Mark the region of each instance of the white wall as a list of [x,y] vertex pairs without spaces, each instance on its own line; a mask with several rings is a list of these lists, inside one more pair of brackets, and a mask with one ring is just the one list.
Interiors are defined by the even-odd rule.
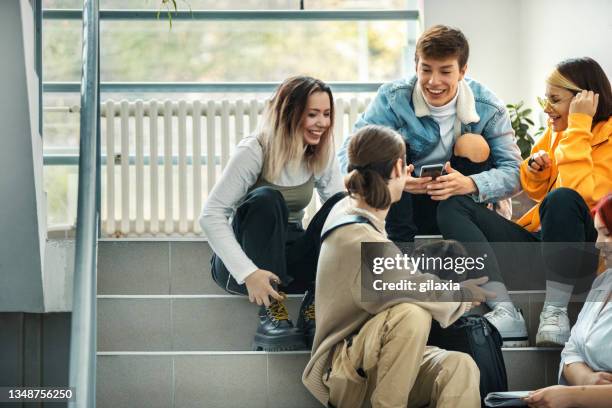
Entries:
[[517,68],[517,60],[519,56],[519,49],[517,39],[520,33],[518,24],[519,14],[518,0],[424,0],[424,21],[425,29],[437,24],[449,25],[459,29],[464,33],[470,43],[470,52],[467,75],[486,85],[507,103],[516,101],[521,98],[520,92],[516,85],[520,80],[521,73]]
[[42,273],[46,228],[42,173],[42,144],[38,130],[38,83],[34,68],[33,12],[28,0],[1,0],[0,5],[0,55],[2,59],[0,66],[0,138],[2,142],[0,155],[0,311],[42,312],[44,308],[43,298]]
[[612,79],[612,2],[608,0],[521,0],[520,15],[521,36],[520,41],[520,69],[527,73],[522,83],[517,84],[527,101],[535,105],[535,96],[544,94],[544,79],[555,64],[566,58],[588,56],[594,58],[602,67],[610,79]]
[[507,103],[523,100],[531,106],[536,107],[535,97],[544,93],[544,80],[546,75],[557,62],[569,57],[590,56],[599,62],[610,78],[612,78],[612,1],[606,0],[424,0],[424,23],[426,28],[436,24],[444,24],[454,26],[462,30],[470,42],[470,58],[468,64],[468,74],[488,86]]

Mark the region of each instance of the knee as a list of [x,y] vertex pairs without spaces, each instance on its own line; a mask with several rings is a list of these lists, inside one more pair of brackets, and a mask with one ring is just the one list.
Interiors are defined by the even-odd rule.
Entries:
[[437,212],[437,218],[438,224],[441,228],[447,222],[457,219],[458,214],[463,213],[469,213],[470,205],[473,201],[470,197],[464,196],[452,196],[445,200],[438,203]]
[[280,211],[282,213],[287,212],[286,204],[282,195],[279,191],[269,187],[259,187],[248,193],[243,203],[247,204],[251,210],[257,211],[258,214],[264,217],[268,214],[275,214]]
[[390,308],[387,322],[396,335],[413,337],[415,336],[424,337],[425,341],[428,338],[431,325],[432,318],[430,313],[416,304],[410,303],[400,303]]
[[460,136],[456,141],[454,147],[454,155],[460,157],[466,158],[475,163],[480,163],[485,161],[489,158],[490,152],[490,147],[482,135],[467,133]]
[[561,187],[556,189],[555,189],[548,193],[540,205],[540,214],[544,211],[551,210],[555,211],[573,209],[579,207],[586,207],[586,203],[580,194],[576,191],[570,188]]
[[465,353],[453,351],[445,351],[445,357],[442,363],[443,366],[442,373],[449,378],[462,378],[466,380],[470,379],[473,382],[477,384],[479,383],[480,374],[479,369],[472,357]]

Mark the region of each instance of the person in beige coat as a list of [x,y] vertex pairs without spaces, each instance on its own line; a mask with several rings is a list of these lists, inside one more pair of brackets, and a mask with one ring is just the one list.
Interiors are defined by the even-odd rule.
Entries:
[[[384,242],[384,257],[394,257],[402,252],[386,238],[384,221],[390,205],[400,199],[407,175],[413,170],[405,164],[405,145],[400,135],[388,128],[370,125],[361,129],[352,138],[348,148],[349,170],[344,183],[350,195],[338,202],[331,211],[324,226],[323,232],[348,215],[359,215],[367,219],[369,223],[355,223],[333,229],[322,244],[316,281],[316,314],[317,324],[311,357],[303,374],[303,384],[323,405],[336,408],[368,406],[377,407],[424,407],[473,408],[480,407],[479,384],[479,370],[470,355],[426,345],[433,317],[445,328],[475,305],[495,295],[479,287],[487,281],[486,277],[462,282],[460,291],[432,292],[407,291],[392,295],[370,293],[362,284],[362,273],[374,273],[362,265],[361,243],[366,242]],[[406,275],[406,270],[387,270],[377,277],[388,283],[399,282],[407,278],[417,285],[426,281],[443,282],[435,275],[420,273]]]

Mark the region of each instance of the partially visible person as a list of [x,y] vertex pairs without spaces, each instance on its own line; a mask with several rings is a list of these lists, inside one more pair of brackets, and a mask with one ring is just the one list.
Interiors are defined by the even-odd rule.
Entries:
[[612,350],[610,343],[612,334],[612,194],[608,194],[595,209],[595,225],[598,234],[597,243],[608,269],[597,278],[572,330],[571,335],[562,352],[559,374],[559,385],[538,390],[526,399],[530,407],[562,408],[571,407],[586,407],[590,408],[609,407],[612,400]]
[[[399,132],[408,146],[408,161],[415,167],[407,179],[401,200],[393,204],[386,221],[386,229],[390,239],[396,242],[412,242],[415,235],[440,234],[435,213],[438,203],[454,196],[467,196],[475,202],[483,205],[490,204],[496,208],[503,204],[501,212],[508,217],[510,208],[506,200],[517,192],[520,186],[519,176],[520,152],[515,142],[509,116],[503,102],[481,83],[466,77],[468,67],[469,43],[461,30],[442,25],[437,25],[427,29],[418,40],[415,54],[417,75],[382,85],[376,96],[355,124],[355,131],[371,123],[386,126]],[[440,164],[446,167],[446,174],[436,178],[420,177],[423,166]],[[342,173],[347,171],[348,159],[347,155],[348,137],[339,152]]]
[[[439,241],[429,242],[416,246],[412,254],[413,258],[421,257],[426,260],[425,265],[420,268],[421,272],[431,273],[444,280],[451,280],[454,282],[461,282],[466,280],[467,274],[463,270],[460,274],[456,269],[443,267],[446,265],[456,265],[457,258],[467,258],[469,255],[465,247],[459,242],[452,240],[437,240]],[[453,262],[447,262],[450,258]]]
[[[402,253],[385,235],[385,218],[391,205],[400,199],[407,177],[413,167],[405,164],[405,143],[399,134],[389,128],[371,125],[361,129],[352,137],[347,149],[349,168],[344,182],[350,195],[336,204],[328,216],[322,232],[328,236],[322,243],[316,282],[316,301],[317,325],[311,358],[303,374],[303,383],[324,406],[340,408],[357,408],[363,405],[377,407],[412,407],[435,406],[439,408],[480,408],[479,369],[469,355],[426,345],[433,317],[445,328],[468,310],[491,294],[479,287],[487,278],[464,281],[461,292],[451,293],[460,296],[446,298],[437,292],[423,293],[406,290],[394,296],[378,292],[372,295],[372,289],[362,285],[362,280],[376,276],[390,284],[402,282],[407,278],[416,284],[428,281],[441,282],[436,276],[419,272],[409,275],[405,269],[387,269],[380,275],[374,275],[374,270],[362,266],[362,242],[385,244],[382,256],[392,258]],[[351,216],[359,216],[368,221],[338,226]]]
[[[462,242],[478,242],[489,255],[488,265],[491,279],[507,274],[519,274],[536,266],[546,274],[546,296],[535,341],[538,346],[563,346],[570,336],[570,330],[567,307],[575,285],[579,278],[593,274],[597,268],[598,258],[593,246],[597,236],[590,210],[596,202],[612,189],[612,92],[609,80],[600,65],[590,57],[565,60],[559,63],[546,80],[546,99],[541,101],[550,121],[545,133],[532,149],[531,156],[522,162],[520,169],[521,184],[524,190],[537,204],[515,223],[482,208],[466,197],[454,197],[441,203],[438,209],[438,223],[444,237]],[[499,295],[490,305],[493,310],[486,316],[498,329],[504,338],[506,346],[528,346],[526,325],[523,318],[512,303],[502,278],[499,282],[493,282],[488,286]],[[497,261],[489,242],[539,244],[529,257],[519,246],[505,248],[511,258],[502,264]],[[568,247],[565,252],[559,243]]]
[[[329,211],[335,203],[344,196],[342,180],[333,150],[333,131],[334,110],[333,97],[329,86],[317,79],[305,76],[287,78],[278,88],[265,108],[260,129],[257,133],[242,139],[208,198],[202,212],[200,223],[214,252],[212,263],[213,278],[226,291],[236,294],[248,294],[249,300],[261,306],[258,318],[259,323],[254,340],[254,348],[272,351],[297,349],[306,347],[304,336],[314,335],[314,306],[312,292],[320,243],[320,232]],[[294,327],[283,301],[285,297],[280,290],[292,293],[301,293],[310,288],[300,310],[300,328]],[[309,204],[315,187],[324,204],[311,221],[306,231],[302,226],[303,209]]]

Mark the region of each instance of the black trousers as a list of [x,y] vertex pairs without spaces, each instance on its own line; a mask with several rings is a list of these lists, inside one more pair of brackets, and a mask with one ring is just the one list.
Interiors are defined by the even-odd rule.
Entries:
[[[437,209],[439,201],[432,200],[428,194],[412,194],[404,191],[400,200],[392,205],[386,219],[386,229],[389,239],[396,242],[413,242],[415,235],[436,235],[441,234],[437,221]],[[450,161],[452,167],[467,176],[475,174],[488,170],[492,168],[492,161],[489,159],[481,163],[476,163],[462,157],[458,157],[453,155]]]
[[[249,192],[237,210],[232,222],[233,230],[237,240],[245,253],[257,267],[275,273],[281,280],[280,288],[288,293],[302,293],[311,286],[315,279],[320,246],[321,231],[328,215],[335,203],[344,197],[345,193],[338,193],[328,199],[322,207],[315,215],[305,231],[299,224],[288,222],[289,213],[285,200],[280,192],[269,187],[260,187]],[[215,254],[212,259],[212,275],[217,284],[230,293],[239,294],[247,294],[246,285],[239,285],[231,275],[220,258]]]
[[589,209],[583,198],[574,190],[566,188],[559,188],[549,192],[540,205],[541,232],[533,233],[487,209],[465,196],[451,197],[438,205],[437,218],[441,233],[448,239],[453,239],[466,243],[478,243],[470,246],[473,252],[485,253],[487,257],[487,274],[491,280],[502,281],[511,280],[513,284],[511,289],[541,289],[545,280],[550,280],[578,286],[581,290],[585,285],[587,290],[598,266],[598,252],[594,245],[597,235]]

